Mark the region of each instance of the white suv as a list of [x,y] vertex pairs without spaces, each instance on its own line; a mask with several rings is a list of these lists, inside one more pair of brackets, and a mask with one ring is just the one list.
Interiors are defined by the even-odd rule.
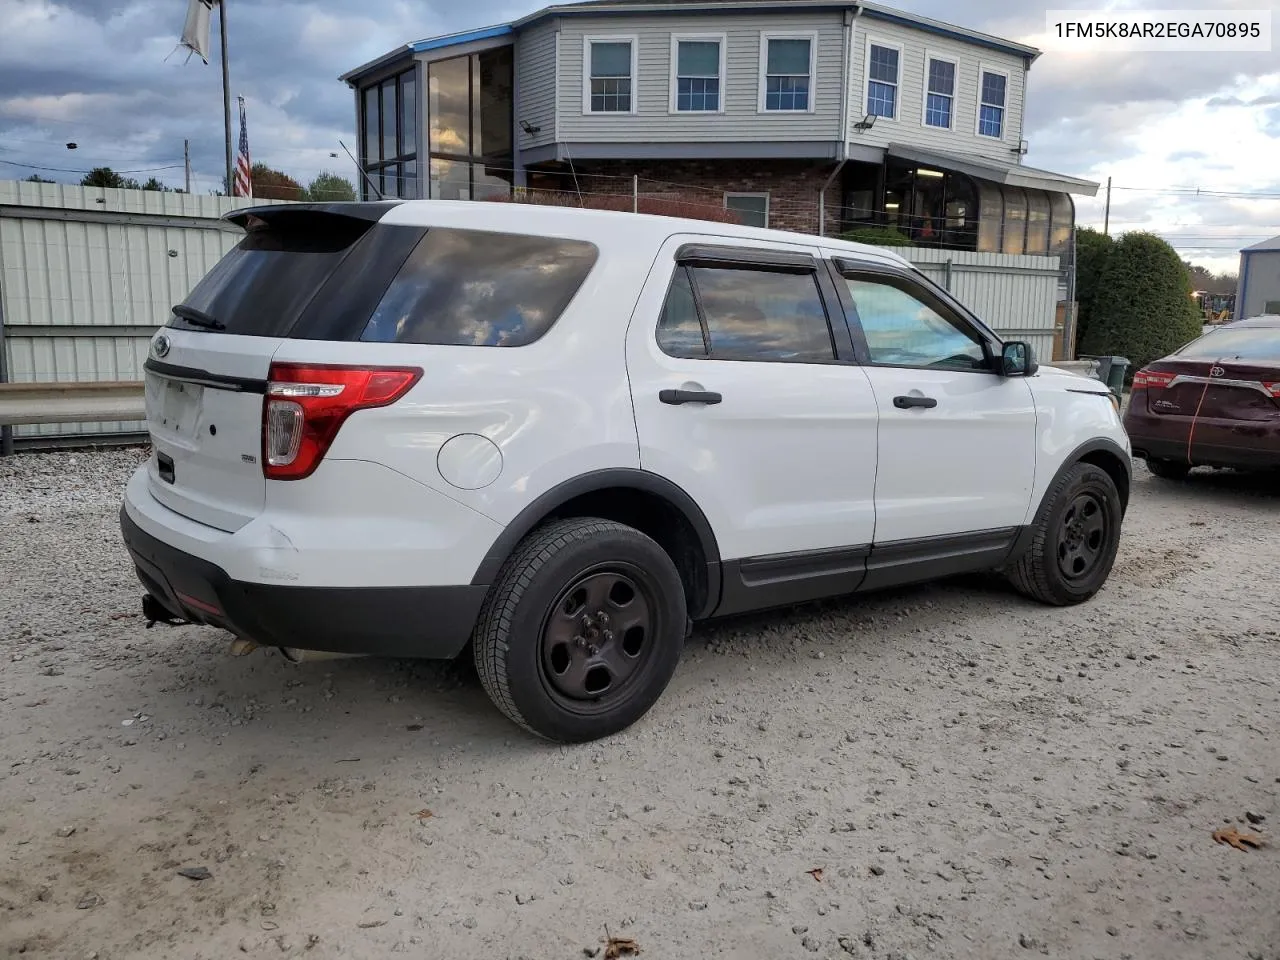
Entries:
[[212,624],[260,645],[374,655],[453,659],[470,643],[485,688],[506,716],[548,739],[582,742],[621,730],[645,714],[668,684],[693,621],[998,567],[1026,594],[1053,605],[1081,602],[1098,592],[1113,564],[1128,496],[1131,450],[1105,385],[1036,364],[1026,343],[1004,343],[944,291],[888,250],[816,237],[664,217],[500,203],[413,201],[259,207],[229,216],[247,235],[205,276],[154,339],[146,368],[147,416],[155,453],[128,483],[120,521],[154,620]]

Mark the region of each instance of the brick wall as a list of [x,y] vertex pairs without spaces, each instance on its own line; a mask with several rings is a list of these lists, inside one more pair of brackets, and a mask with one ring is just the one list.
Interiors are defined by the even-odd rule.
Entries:
[[[639,189],[642,195],[659,196],[665,193],[678,194],[686,198],[704,198],[707,204],[722,208],[725,193],[768,193],[770,197],[769,227],[812,234],[818,232],[819,192],[835,168],[833,164],[817,164],[811,161],[770,159],[764,160],[740,160],[614,161],[578,161],[579,187],[584,192],[631,194],[631,177],[640,177]],[[841,186],[838,177],[826,193],[826,236],[838,233]]]

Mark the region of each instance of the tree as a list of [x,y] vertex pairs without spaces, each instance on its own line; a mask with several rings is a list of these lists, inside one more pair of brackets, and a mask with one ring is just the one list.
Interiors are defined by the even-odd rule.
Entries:
[[251,168],[252,193],[256,199],[296,200],[305,199],[305,190],[296,180],[284,173],[269,167],[263,163],[254,163]]
[[1130,359],[1130,370],[1136,370],[1174,350],[1200,335],[1201,317],[1191,296],[1192,289],[1188,271],[1173,248],[1162,239],[1150,233],[1134,232],[1125,234],[1115,243],[1102,268],[1093,301],[1091,319],[1080,349],[1082,353],[1096,355],[1121,355]]
[[147,191],[166,192],[176,192],[174,189],[169,187],[153,176],[141,185],[140,189]]
[[124,188],[126,184],[126,178],[108,167],[96,167],[83,177],[80,183],[81,186],[90,187],[113,188]]
[[37,174],[33,174],[25,179],[25,182],[38,183],[55,183],[55,180],[43,178]]
[[331,201],[354,201],[356,197],[355,189],[349,181],[339,175],[323,170],[310,184],[306,191],[306,199],[318,202]]
[[1078,306],[1076,329],[1076,345],[1084,343],[1093,314],[1094,301],[1099,287],[1099,280],[1105,264],[1114,246],[1114,242],[1110,236],[1087,227],[1076,230],[1076,299]]

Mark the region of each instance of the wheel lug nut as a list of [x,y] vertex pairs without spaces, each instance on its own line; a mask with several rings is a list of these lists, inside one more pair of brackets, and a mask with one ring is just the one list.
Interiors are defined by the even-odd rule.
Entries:
[[593,644],[588,647],[589,654],[593,656],[598,655],[599,651],[599,647]]

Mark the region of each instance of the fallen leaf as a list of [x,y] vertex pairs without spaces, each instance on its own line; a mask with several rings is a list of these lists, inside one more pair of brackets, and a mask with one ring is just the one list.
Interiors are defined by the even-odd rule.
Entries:
[[1247,852],[1250,847],[1259,848],[1265,844],[1265,840],[1260,835],[1249,833],[1239,833],[1236,827],[1232,826],[1214,831],[1213,838],[1217,843],[1229,845],[1237,850]]
[[823,868],[815,868],[805,872],[813,877],[815,881],[822,882],[824,874]]
[[184,868],[177,871],[179,876],[195,881],[210,879],[212,874],[205,866]]
[[385,925],[388,921],[379,919],[381,920],[363,921],[358,923],[358,927],[362,929],[371,929]]
[[622,957],[637,955],[641,952],[636,939],[609,936],[607,940],[604,955],[604,960],[617,960]]
[[424,821],[433,817],[434,815],[430,809],[425,808],[414,814],[420,821]]

